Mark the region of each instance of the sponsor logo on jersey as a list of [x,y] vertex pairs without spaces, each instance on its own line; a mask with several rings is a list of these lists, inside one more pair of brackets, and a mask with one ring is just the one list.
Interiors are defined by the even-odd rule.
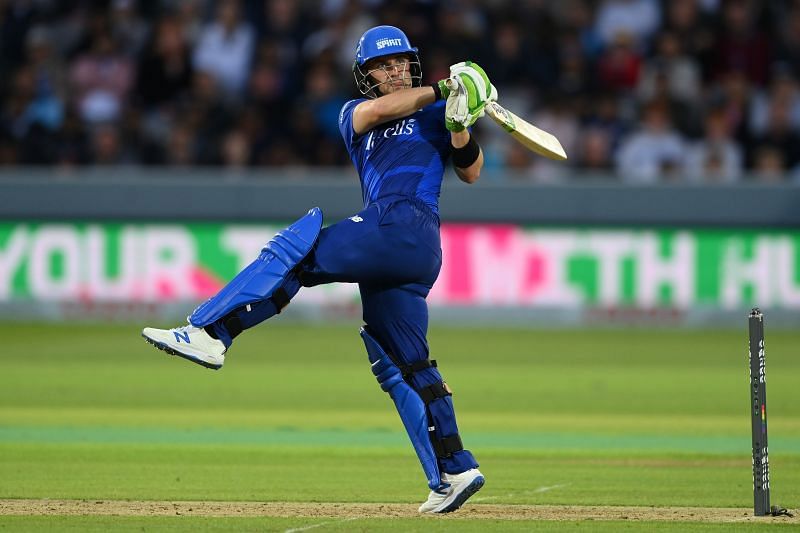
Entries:
[[386,139],[397,136],[412,135],[414,132],[415,125],[417,120],[413,118],[409,118],[407,119],[402,119],[386,129],[379,131],[371,131],[367,139],[366,146],[367,151],[371,150],[375,145],[376,137],[382,137]]
[[396,124],[384,130],[382,134],[384,138],[388,138],[390,136],[407,135],[411,135],[414,131],[414,127],[416,123],[416,119],[412,118],[404,119],[400,121]]

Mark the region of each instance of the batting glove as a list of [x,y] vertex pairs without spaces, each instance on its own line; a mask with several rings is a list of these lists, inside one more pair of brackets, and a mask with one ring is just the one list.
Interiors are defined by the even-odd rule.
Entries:
[[474,96],[478,104],[496,100],[497,96],[496,88],[494,89],[485,71],[477,64],[471,61],[465,61],[450,66],[450,77],[459,76],[465,81],[465,84],[469,90],[474,90]]

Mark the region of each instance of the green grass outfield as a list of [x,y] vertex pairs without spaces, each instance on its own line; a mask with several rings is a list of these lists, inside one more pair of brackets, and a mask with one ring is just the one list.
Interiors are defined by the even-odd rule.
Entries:
[[[445,517],[416,517],[413,510],[427,495],[424,477],[389,399],[372,377],[357,325],[324,327],[274,323],[243,334],[221,371],[213,372],[153,349],[139,337],[140,324],[122,326],[0,324],[0,530],[367,531],[630,531],[750,531],[761,526],[800,528],[798,518],[753,518],[746,320],[741,330],[708,331],[457,329],[433,328],[430,334],[432,353],[453,390],[464,444],[476,454],[488,483],[463,510]],[[796,510],[800,503],[800,332],[772,331],[767,324],[766,341],[772,503]],[[672,508],[717,508],[726,518],[715,519],[689,513],[666,518]],[[265,517],[251,506],[272,501],[295,509]],[[632,509],[650,510],[653,516],[622,518]],[[170,502],[197,502],[171,512]],[[20,511],[21,500],[30,500],[30,510]],[[223,510],[212,511],[209,502],[220,502]]]

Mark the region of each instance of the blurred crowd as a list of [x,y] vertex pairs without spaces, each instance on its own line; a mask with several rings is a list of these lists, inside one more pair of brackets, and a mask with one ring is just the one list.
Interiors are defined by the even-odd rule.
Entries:
[[449,64],[471,58],[483,66],[498,87],[502,104],[559,137],[571,159],[556,164],[527,152],[485,119],[476,130],[492,175],[550,183],[587,175],[608,175],[628,183],[779,181],[800,180],[800,0],[449,0],[105,0],[0,0],[0,165],[137,165],[259,167],[296,165],[326,167],[350,166],[337,127],[337,114],[344,101],[357,96],[351,71],[356,41],[365,29],[381,23],[401,27],[420,50],[426,83],[448,76]]

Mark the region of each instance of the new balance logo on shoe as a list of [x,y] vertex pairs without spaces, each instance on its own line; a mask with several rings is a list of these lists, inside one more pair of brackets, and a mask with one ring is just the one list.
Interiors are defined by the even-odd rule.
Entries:
[[224,363],[224,355],[227,349],[223,342],[210,336],[204,329],[189,325],[173,329],[143,328],[142,335],[146,341],[168,354],[179,356],[209,369],[220,369]]

